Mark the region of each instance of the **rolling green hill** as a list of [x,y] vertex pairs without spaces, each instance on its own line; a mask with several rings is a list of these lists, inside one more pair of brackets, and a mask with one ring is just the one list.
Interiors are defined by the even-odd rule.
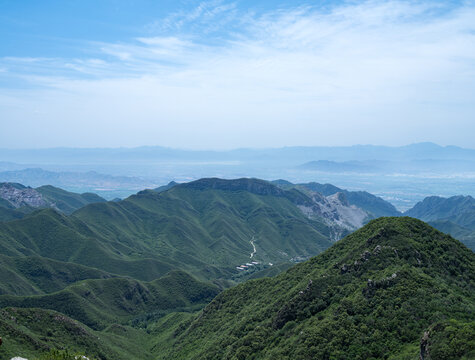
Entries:
[[33,296],[18,296],[4,295],[0,296],[0,333],[3,339],[3,344],[0,348],[0,359],[16,356],[37,356],[51,349],[61,349],[66,348],[71,351],[94,356],[99,359],[122,360],[136,359],[140,360],[153,358],[150,348],[150,335],[139,327],[144,322],[163,317],[167,313],[179,311],[195,311],[211,301],[220,290],[214,285],[198,281],[188,274],[180,271],[173,271],[162,277],[151,282],[143,282],[125,278],[113,278],[81,281],[60,291],[45,295]]
[[93,203],[105,202],[106,200],[96,194],[92,193],[85,193],[79,194],[71,192],[49,185],[45,185],[34,189],[39,192],[43,197],[46,200],[53,204],[55,208],[67,214],[71,214],[73,212],[86,205]]
[[460,195],[446,198],[435,196],[428,197],[418,203],[411,209],[405,212],[405,215],[421,219],[421,220],[425,221],[448,220],[458,225],[475,231],[475,199],[470,196],[462,196]]
[[[43,258],[87,266],[107,272],[143,280],[152,280],[163,275],[169,271],[178,267],[178,263],[158,254],[146,254],[142,242],[138,239],[130,244],[124,244],[119,239],[107,237],[90,229],[88,225],[76,217],[61,214],[52,209],[44,209],[35,212],[20,220],[0,223],[0,250],[2,254],[12,257],[30,256],[39,256]],[[191,268],[190,264],[182,268]]]
[[[222,288],[251,277],[237,271],[236,266],[256,259],[263,271],[248,271],[254,277],[274,275],[294,262],[318,253],[330,246],[329,235],[331,229],[325,223],[307,218],[297,206],[312,200],[297,190],[285,191],[267,182],[254,179],[225,180],[215,179],[205,179],[191,183],[178,185],[162,192],[144,191],[119,202],[98,202],[84,206],[69,216],[50,208],[36,210],[20,219],[0,223],[0,245],[2,277],[0,281],[0,308],[7,312],[18,311],[25,317],[22,325],[10,321],[7,316],[2,320],[3,332],[11,340],[0,349],[4,354],[21,355],[38,354],[52,347],[68,347],[75,351],[88,350],[90,354],[106,359],[146,359],[149,355],[141,355],[150,343],[146,333],[142,333],[142,351],[131,357],[129,351],[117,352],[117,339],[130,333],[135,336],[140,327],[147,327],[171,311],[196,311],[212,299]],[[82,330],[74,326],[69,330],[91,335],[84,338],[71,336],[61,322],[57,324],[51,321],[52,310],[59,312],[64,319],[74,319]],[[108,334],[111,325],[125,328],[124,334]],[[24,347],[29,351],[16,354],[23,340],[36,345]],[[124,337],[123,347],[137,346]],[[32,320],[38,318],[43,326],[57,330],[46,330]],[[56,189],[46,188],[57,196]],[[182,271],[191,272],[198,280]],[[214,285],[200,280],[213,280]],[[91,341],[96,335],[101,341]],[[93,352],[89,346],[98,346]],[[268,264],[275,263],[275,269]],[[72,324],[73,320],[64,321]]]
[[11,257],[0,255],[0,270],[2,277],[0,284],[0,295],[10,294],[11,295],[36,295],[49,293],[58,291],[75,282],[87,279],[105,279],[114,276],[106,272],[93,268],[69,262],[58,261],[38,256],[25,256]]
[[[129,276],[139,280],[150,281],[161,276],[174,269],[190,271],[201,279],[230,279],[238,272],[235,267],[253,259],[262,263],[280,263],[309,257],[318,253],[330,246],[329,236],[331,228],[321,221],[308,219],[296,205],[311,201],[307,196],[297,190],[285,191],[264,181],[252,179],[228,180],[205,179],[191,183],[178,185],[164,192],[144,191],[119,202],[106,202],[90,204],[67,216],[52,209],[38,210],[21,219],[0,223],[0,253],[11,258],[35,257],[86,266],[110,274]],[[53,284],[38,288],[38,284],[21,276],[13,290],[12,283],[0,282],[0,289],[17,295],[39,294],[49,288],[58,290]],[[48,272],[46,263],[37,266]],[[12,273],[17,273],[13,265],[9,265]],[[70,283],[63,281],[62,286]]]
[[448,198],[444,198],[436,196],[427,197],[422,201],[418,203],[411,209],[405,212],[405,215],[414,217],[431,223],[431,225],[442,231],[450,234],[464,243],[473,250],[475,250],[475,199],[470,196],[459,196],[461,195]]
[[[61,290],[32,296],[0,295],[0,330],[5,343],[0,349],[0,357],[38,355],[52,348],[64,348],[100,359],[330,359],[418,359],[421,350],[425,359],[471,359],[475,353],[475,255],[461,243],[416,219],[400,217],[377,219],[337,243],[321,254],[274,277],[247,281],[221,293],[215,285],[201,282],[182,271],[173,271],[155,280],[146,282],[102,273],[90,274],[98,278],[74,282]],[[202,307],[205,303],[209,303],[200,313],[189,313]]]
[[48,185],[39,187],[35,189],[15,183],[0,183],[0,221],[8,221],[22,218],[26,215],[40,208],[53,208],[66,214],[69,214],[90,203],[105,202],[106,200],[95,194],[89,193],[78,194]]
[[249,281],[221,293],[197,316],[184,321],[165,336],[157,337],[156,347],[168,350],[156,353],[159,359],[407,359],[419,359],[421,350],[425,359],[474,359],[475,352],[475,254],[458,241],[415,219],[403,217],[378,219],[333,245],[330,249],[306,262],[297,265],[276,277]]
[[[90,359],[97,359],[126,360],[131,359],[150,360],[154,358],[148,349],[147,335],[144,331],[127,326],[115,324],[102,331],[95,331],[75,320],[55,311],[41,309],[3,308],[0,312],[0,332],[2,336],[3,343],[0,347],[0,359],[10,359],[17,356],[34,360],[53,349],[69,349],[71,353],[86,354]],[[44,355],[41,360],[51,360],[51,357]]]
[[468,229],[458,225],[448,220],[437,220],[433,221],[429,221],[429,224],[439,230],[450,235],[459,240],[471,249],[475,251],[475,230]]
[[[380,218],[334,244],[329,240],[336,228],[323,218],[303,212],[317,201],[302,188],[279,186],[257,179],[224,180],[215,178],[174,185],[161,191],[145,190],[118,202],[93,202],[67,215],[74,204],[68,195],[47,186],[43,196],[65,196],[63,213],[51,208],[36,210],[20,218],[0,223],[0,331],[5,343],[0,348],[0,359],[15,356],[33,357],[53,348],[65,348],[100,359],[314,359],[417,359],[420,350],[429,359],[470,358],[475,350],[474,342],[460,341],[460,337],[473,338],[475,322],[475,254],[459,242],[418,220],[405,217]],[[447,221],[444,226],[453,231],[464,228]],[[249,270],[235,269],[248,262]],[[242,284],[221,292],[237,282]],[[320,253],[308,261],[291,266]]]
[[141,282],[136,280],[124,278],[94,279],[85,280],[69,286],[60,291],[44,295],[28,296],[20,296],[4,295],[0,296],[0,308],[10,307],[29,308],[39,308],[55,310],[79,321],[88,326],[97,330],[103,329],[110,323],[126,323],[134,317],[158,311],[185,308],[198,304],[204,304],[210,301],[220,291],[216,286],[198,281],[188,274],[181,271],[172,271],[166,275],[151,282]]
[[322,222],[308,219],[296,206],[296,202],[311,201],[305,195],[297,191],[284,191],[264,181],[252,179],[226,180],[214,179],[204,179],[189,183],[178,185],[164,192],[144,191],[117,203],[94,204],[78,210],[73,216],[88,224],[89,228],[105,237],[118,240],[125,245],[136,244],[139,238],[141,247],[140,252],[155,253],[174,261],[203,266],[202,273],[213,275],[217,268],[226,273],[234,273],[237,265],[250,260],[250,255],[253,251],[252,241],[257,248],[254,257],[257,261],[275,263],[289,260],[298,256],[307,257],[320,252],[331,244],[328,239],[331,229]]
[[22,207],[18,209],[12,208],[13,207],[4,206],[2,206],[6,204],[1,204],[2,200],[6,202],[5,200],[1,199],[0,200],[0,222],[4,221],[8,221],[20,219],[22,218],[29,213],[33,212],[36,209],[29,207]]

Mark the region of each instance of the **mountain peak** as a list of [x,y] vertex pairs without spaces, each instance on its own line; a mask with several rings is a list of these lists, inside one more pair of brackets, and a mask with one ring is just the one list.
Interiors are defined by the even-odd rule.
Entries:
[[207,190],[211,189],[229,191],[247,191],[259,195],[263,195],[284,196],[285,192],[278,187],[264,180],[252,178],[242,178],[229,180],[217,178],[204,178],[188,183],[179,185],[180,187],[193,189],[196,190]]
[[[230,354],[241,354],[243,359],[251,352],[255,358],[280,358],[349,359],[418,358],[424,332],[430,332],[431,345],[436,337],[431,326],[441,320],[454,319],[456,327],[465,328],[464,321],[473,321],[474,294],[472,285],[475,277],[475,255],[459,242],[418,220],[406,217],[389,217],[373,220],[361,229],[346,237],[321,254],[288,270],[274,278],[245,283],[219,294],[187,328],[177,334],[177,344],[170,349],[174,359],[187,359],[187,350],[192,348],[197,358],[221,359]],[[431,358],[446,359],[450,357],[436,357],[437,349],[424,346],[425,354],[430,353]],[[463,356],[474,350],[467,346],[460,352]],[[456,336],[463,336],[462,330]],[[459,341],[464,343],[466,336]],[[439,338],[446,336],[443,332]]]
[[[336,244],[335,251],[340,248],[346,252],[346,259],[364,257],[363,254],[386,251],[385,261],[378,260],[377,267],[380,271],[397,263],[406,263],[418,267],[432,267],[438,264],[437,269],[445,269],[450,266],[446,259],[439,256],[436,249],[440,249],[444,253],[448,252],[455,256],[465,257],[470,251],[463,244],[449,236],[435,229],[423,221],[409,217],[382,217],[371,221],[362,228],[349,235]],[[462,266],[457,271],[464,273]]]

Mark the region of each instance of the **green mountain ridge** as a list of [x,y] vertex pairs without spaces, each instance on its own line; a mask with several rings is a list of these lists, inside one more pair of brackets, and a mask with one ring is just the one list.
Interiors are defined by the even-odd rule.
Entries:
[[154,359],[150,349],[150,337],[147,332],[135,325],[149,318],[161,318],[167,313],[177,311],[196,311],[210,301],[220,291],[216,286],[198,281],[188,274],[176,270],[154,281],[146,283],[124,278],[118,278],[98,280],[85,280],[56,293],[46,295],[25,297],[0,296],[0,333],[3,338],[3,344],[0,348],[1,359],[16,356],[36,356],[51,349],[67,349],[100,359],[107,360]]
[[[173,271],[158,279],[147,282],[121,277],[90,279],[73,283],[61,290],[36,296],[0,295],[0,329],[4,338],[4,346],[0,348],[0,356],[30,356],[44,352],[51,348],[66,348],[102,359],[309,359],[417,359],[422,350],[426,359],[471,359],[475,351],[473,336],[475,332],[475,254],[458,241],[415,219],[400,217],[373,220],[361,229],[346,237],[321,254],[274,277],[247,281],[221,293],[217,286],[202,282],[181,271]],[[202,311],[196,314],[179,312],[196,310],[209,303]]]
[[465,196],[459,195],[448,198],[433,196],[427,197],[412,208],[403,213],[399,212],[392,204],[376,196],[365,191],[349,191],[330,184],[322,184],[314,182],[298,184],[294,184],[285,180],[277,180],[272,182],[283,189],[298,189],[304,192],[316,192],[326,197],[340,193],[344,194],[346,199],[350,205],[356,206],[368,212],[368,220],[384,216],[410,216],[428,222],[433,226],[441,231],[448,233],[464,243],[472,249],[475,249],[475,200],[470,196]]
[[[302,194],[287,193],[270,184],[273,193],[256,193],[247,188],[241,188],[240,180],[229,181],[233,188],[220,188],[212,179],[179,185],[163,192],[144,191],[116,204],[96,204],[80,210],[73,215],[86,222],[98,232],[111,237],[120,237],[141,238],[149,245],[153,240],[155,249],[172,259],[186,257],[205,262],[211,266],[224,267],[224,271],[234,271],[234,266],[247,261],[252,250],[251,239],[256,238],[257,255],[261,261],[277,262],[301,255],[306,256],[317,253],[330,245],[327,237],[330,230],[324,223],[307,219],[289,198],[306,197]],[[256,188],[263,186],[268,190],[269,183],[252,180],[257,183]],[[173,244],[167,239],[174,239]]]
[[436,220],[427,222],[432,226],[445,233],[449,234],[455,238],[459,240],[471,249],[475,251],[475,231],[470,229],[465,228],[454,223],[448,220]]
[[[6,341],[0,349],[0,358],[17,355],[31,357],[54,348],[67,348],[100,359],[309,359],[417,359],[421,351],[427,359],[469,359],[474,355],[475,343],[459,339],[474,334],[475,318],[475,255],[461,243],[418,220],[405,217],[378,218],[336,243],[329,240],[340,229],[317,211],[330,203],[347,210],[350,200],[381,211],[391,211],[384,200],[363,192],[347,192],[328,184],[293,184],[282,181],[275,184],[262,180],[245,178],[230,180],[207,178],[158,190],[145,190],[118,202],[95,202],[81,207],[69,215],[51,208],[37,209],[16,219],[0,222],[0,334]],[[448,220],[434,220],[433,224],[461,236],[469,229]],[[235,268],[251,261],[259,262],[246,272]],[[325,199],[314,191],[320,186],[325,193],[335,191]],[[67,194],[45,187],[58,199]],[[75,205],[68,196],[64,206]],[[5,206],[6,211],[22,211],[14,208]],[[470,219],[465,215],[454,219]],[[291,266],[311,257],[309,261]]]
[[45,185],[34,189],[39,192],[44,198],[52,203],[57,209],[66,214],[70,214],[82,207],[92,203],[105,202],[106,200],[98,195],[94,193],[86,193],[78,194],[71,192],[49,185]]
[[40,208],[53,208],[66,214],[70,214],[82,207],[89,204],[99,202],[105,202],[106,200],[94,193],[85,193],[79,194],[71,192],[49,185],[42,186],[35,189],[16,183],[0,183],[0,221],[8,221],[21,218],[30,213]]
[[[415,219],[403,217],[377,219],[337,243],[323,253],[273,278],[248,281],[221,293],[196,317],[185,321],[169,336],[161,341],[160,345],[170,344],[166,352],[160,355],[160,359],[392,359],[419,359],[424,331],[428,332],[426,359],[469,359],[475,357],[475,344],[473,340],[475,317],[475,254],[456,240]],[[444,335],[436,335],[431,329],[439,329]],[[469,333],[470,337],[461,340],[458,336]],[[459,341],[451,342],[443,339],[455,337]],[[438,339],[436,344],[431,340],[431,336]]]
[[464,243],[473,250],[475,250],[475,199],[470,196],[465,196],[460,195],[447,198],[435,196],[428,197],[418,203],[411,209],[405,212],[405,215],[414,217],[428,222],[439,230],[450,234]]
[[83,265],[108,272],[144,280],[151,280],[158,277],[175,268],[177,264],[158,254],[154,257],[138,255],[144,251],[139,242],[132,247],[122,243],[116,239],[110,239],[90,229],[88,225],[76,217],[61,214],[52,209],[44,209],[35,212],[20,220],[0,223],[0,249],[2,254],[13,257],[24,256],[39,256],[49,259]]
[[175,268],[192,272],[201,279],[230,279],[238,272],[234,267],[249,261],[253,247],[251,240],[256,246],[255,260],[265,263],[270,262],[274,263],[312,256],[330,246],[329,237],[331,230],[325,223],[309,219],[297,208],[294,202],[304,203],[310,199],[296,190],[284,191],[264,181],[251,179],[222,182],[215,179],[210,179],[176,186],[164,192],[144,191],[118,202],[99,202],[87,205],[68,216],[51,209],[37,210],[21,219],[0,223],[0,250],[3,255],[14,258],[23,257],[42,257],[46,259],[83,265],[110,274],[129,276],[146,282],[162,276]]
[[422,202],[417,203],[413,208],[405,212],[405,215],[415,217],[425,221],[448,220],[460,226],[473,230],[475,230],[475,199],[470,196],[464,196],[460,195],[447,198],[433,196],[425,198]]
[[35,308],[28,309],[14,308],[5,308],[0,310],[0,333],[2,334],[3,344],[0,348],[0,355],[2,359],[10,359],[17,356],[35,360],[40,354],[48,353],[50,349],[74,349],[73,353],[87,354],[90,359],[131,359],[150,360],[154,358],[145,347],[143,331],[126,326],[118,325],[112,325],[104,331],[95,331],[75,320],[55,311]]
[[[265,265],[262,276],[274,275],[288,266],[292,259],[302,259],[320,252],[330,246],[330,229],[325,223],[307,218],[295,204],[311,201],[306,195],[296,190],[284,191],[267,182],[254,179],[241,179],[223,182],[217,179],[204,180],[176,186],[164,192],[144,191],[118,202],[99,202],[87,205],[68,215],[49,208],[36,210],[20,219],[0,223],[0,251],[2,255],[2,273],[9,274],[0,280],[0,307],[7,309],[24,309],[30,316],[43,318],[45,311],[55,310],[95,331],[100,331],[101,340],[111,325],[134,326],[133,334],[143,322],[147,328],[153,319],[159,319],[169,312],[184,311],[195,311],[211,300],[221,289],[247,277],[235,267],[254,259]],[[7,326],[6,334],[21,334],[40,346],[36,350],[67,346],[75,350],[87,349],[81,339],[72,340],[69,335],[58,341],[38,328],[34,331]],[[92,354],[101,353],[104,359],[139,359],[147,357],[115,356],[108,339]],[[13,355],[27,355],[33,353],[14,353],[12,349],[20,349],[21,340],[12,341],[11,335],[7,344],[18,344],[0,348]],[[272,269],[266,262],[283,263]],[[193,274],[198,279],[190,278],[183,270]],[[253,277],[260,277],[259,272],[250,272]],[[212,280],[215,285],[208,283],[202,280]]]
[[38,256],[27,256],[11,257],[0,255],[0,267],[2,275],[2,280],[0,286],[0,295],[8,294],[13,295],[36,295],[49,293],[61,290],[69,285],[82,280],[91,279],[101,279],[113,277],[114,275],[108,273],[97,269],[69,262],[62,262]]
[[27,308],[40,308],[58,311],[96,330],[102,330],[109,324],[114,323],[125,324],[137,316],[160,310],[169,310],[207,303],[218,294],[219,290],[216,286],[198,281],[188,274],[181,271],[172,271],[166,275],[151,282],[142,282],[128,278],[88,279],[71,285],[60,291],[44,295],[28,296],[20,296],[4,295],[0,296],[0,308],[12,307]]

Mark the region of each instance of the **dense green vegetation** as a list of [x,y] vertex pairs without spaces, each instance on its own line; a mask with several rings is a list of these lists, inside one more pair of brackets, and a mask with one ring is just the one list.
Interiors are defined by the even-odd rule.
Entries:
[[[0,268],[2,275],[0,282],[0,308],[23,312],[28,319],[43,318],[42,326],[16,325],[5,318],[3,333],[9,339],[2,348],[7,354],[20,355],[40,354],[53,348],[67,348],[74,352],[96,348],[86,353],[102,359],[146,359],[150,355],[139,355],[147,350],[147,332],[159,332],[154,323],[176,311],[184,312],[185,317],[205,306],[222,288],[251,277],[272,276],[290,265],[277,263],[315,254],[330,246],[328,226],[320,222],[307,219],[294,204],[308,201],[308,197],[297,191],[284,191],[264,181],[247,179],[220,182],[217,178],[201,181],[177,186],[163,192],[145,191],[119,202],[97,203],[87,205],[69,216],[50,208],[36,210],[20,219],[0,223]],[[68,329],[59,330],[53,335],[44,334],[47,328],[55,327],[41,315],[50,310],[58,311],[64,318],[72,319],[103,341],[95,344],[75,338],[69,338]],[[142,350],[133,355],[117,351],[109,333],[113,329],[127,329],[114,335],[118,338],[139,331]],[[253,248],[251,240],[257,248],[253,260],[259,260],[260,265],[242,275],[236,270],[236,266],[249,261]],[[200,281],[180,270],[189,271],[202,280],[213,280],[215,285]],[[19,351],[24,340],[37,345]],[[130,346],[130,339],[123,339],[124,347]],[[54,188],[44,187],[49,191],[58,194]],[[20,331],[21,336],[11,335]],[[268,262],[276,263],[272,268]]]
[[[426,359],[472,359],[474,354],[475,292],[475,255],[461,243],[418,220],[404,217],[377,219],[337,243],[325,252],[274,277],[247,281],[219,294],[198,315],[192,314],[196,307],[214,297],[219,291],[217,287],[199,282],[183,272],[173,272],[163,278],[147,283],[121,278],[113,278],[81,281],[55,293],[30,297],[1,296],[0,330],[4,340],[0,356],[33,355],[68,360],[68,353],[50,349],[68,349],[70,354],[80,353],[99,359],[391,359],[418,359],[422,348]],[[62,313],[46,310],[53,308]]]
[[0,283],[0,295],[8,294],[13,295],[36,295],[54,292],[62,289],[69,285],[82,280],[91,279],[103,279],[113,277],[109,273],[93,268],[68,262],[58,261],[38,256],[25,256],[11,257],[0,255],[0,269],[2,276]]
[[95,203],[84,207],[68,217],[50,209],[39,210],[20,220],[0,223],[0,253],[10,257],[40,257],[87,266],[112,274],[130,276],[139,280],[150,281],[174,269],[186,270],[203,279],[231,279],[236,273],[235,267],[249,260],[253,250],[252,239],[256,247],[255,260],[276,263],[288,261],[295,257],[314,255],[331,246],[328,236],[331,229],[320,221],[307,219],[296,206],[295,202],[310,201],[305,195],[297,191],[284,191],[264,181],[244,179],[217,184],[219,179],[207,179],[176,186],[164,192],[144,191],[119,202]]
[[368,225],[343,239],[319,256],[295,266],[277,277],[246,282],[220,294],[197,317],[186,320],[162,342],[174,344],[158,358],[167,359],[417,359],[424,330],[441,328],[434,324],[454,321],[458,326],[446,326],[444,332],[453,337],[457,334],[470,337],[458,348],[457,355],[447,353],[447,346],[450,350],[458,345],[449,340],[439,341],[444,336],[435,331],[428,351],[437,354],[437,359],[471,358],[474,350],[473,322],[475,318],[475,254],[459,242],[418,220],[405,218],[382,218],[372,221]]
[[91,360],[96,359],[127,360],[131,359],[146,360],[154,358],[148,349],[147,333],[143,330],[124,325],[114,324],[102,331],[95,331],[75,320],[55,311],[39,309],[4,308],[0,310],[0,332],[4,343],[0,347],[0,359],[9,359],[15,356],[19,356],[31,359],[36,357],[40,360],[69,360],[72,354],[80,354],[88,356]]
[[[79,353],[91,355],[99,359],[153,359],[150,349],[151,338],[146,330],[142,329],[150,323],[178,310],[197,311],[212,300],[220,290],[216,286],[198,281],[186,273],[175,271],[148,284],[129,279],[119,278],[100,280],[85,280],[56,293],[39,296],[0,296],[0,334],[3,339],[3,344],[0,348],[0,358],[37,355],[49,352],[39,359],[49,359],[51,349],[68,349],[73,354]],[[70,359],[66,353],[55,354],[52,359]]]
[[417,218],[428,222],[439,230],[450,234],[464,243],[473,250],[475,250],[475,199],[470,196],[455,196],[448,198],[444,198],[436,196],[431,196],[418,203],[411,209],[406,212],[405,215]]
[[448,220],[463,227],[470,229],[475,230],[475,199],[470,196],[455,196],[448,198],[444,198],[436,196],[431,196],[418,203],[411,209],[406,212],[405,215],[418,218],[425,221]]
[[468,229],[464,227],[458,225],[448,220],[436,220],[427,222],[432,226],[441,231],[450,235],[459,240],[471,249],[475,251],[475,230]]
[[85,280],[69,286],[63,290],[45,295],[27,296],[18,296],[4,295],[0,296],[0,308],[11,307],[52,309],[60,312],[83,323],[88,326],[97,330],[102,330],[110,323],[126,323],[137,316],[158,311],[183,308],[199,304],[206,304],[220,291],[216,286],[198,281],[186,273],[179,271],[174,271],[151,282],[142,282],[126,278],[94,279]]
[[79,194],[71,192],[49,185],[45,185],[34,189],[39,192],[43,197],[46,200],[53,204],[55,208],[67,214],[70,214],[84,206],[92,203],[105,202],[106,200],[96,194],[92,193],[85,193]]
[[426,332],[425,330],[421,343],[421,352],[425,360],[448,359],[456,359],[469,360],[475,358],[475,321],[467,322],[459,321],[452,319],[432,324]]
[[16,209],[12,207],[8,203],[8,207],[6,204],[1,204],[2,200],[6,202],[5,200],[1,199],[0,200],[0,221],[9,221],[23,218],[25,215],[30,213],[34,211],[36,209],[29,207],[23,207]]
[[[186,184],[174,184],[166,189],[144,191],[119,202],[93,202],[68,215],[50,208],[37,210],[0,223],[0,334],[5,342],[0,348],[0,359],[21,356],[29,358],[69,360],[80,353],[92,359],[318,359],[417,359],[422,349],[425,359],[469,359],[474,357],[475,291],[475,255],[461,243],[418,220],[405,217],[377,219],[330,247],[329,236],[332,229],[322,221],[308,219],[296,205],[306,205],[311,201],[304,188],[282,183],[277,186],[258,179],[204,179]],[[65,197],[62,212],[69,212],[72,199],[54,188],[45,187],[45,196]],[[380,201],[356,192],[356,198],[368,208],[381,206]],[[464,228],[447,220],[436,224],[453,232]],[[237,271],[236,266],[251,261],[258,261],[246,271]],[[293,265],[318,253],[322,253],[303,263]],[[6,211],[21,211],[4,205]]]

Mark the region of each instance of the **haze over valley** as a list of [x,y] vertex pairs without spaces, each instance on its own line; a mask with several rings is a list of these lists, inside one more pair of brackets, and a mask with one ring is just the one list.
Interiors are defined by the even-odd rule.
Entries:
[[401,147],[367,146],[335,147],[296,147],[261,149],[240,149],[228,151],[202,151],[182,150],[159,147],[83,149],[77,148],[56,148],[36,150],[4,149],[0,152],[0,181],[21,183],[30,186],[52,185],[78,192],[92,191],[108,199],[123,198],[145,188],[153,188],[171,181],[184,182],[205,177],[220,177],[225,178],[254,177],[268,180],[285,179],[292,182],[310,182],[329,183],[351,190],[369,191],[391,202],[402,212],[428,196],[475,195],[475,150],[452,146],[444,147],[429,143],[420,143]]

